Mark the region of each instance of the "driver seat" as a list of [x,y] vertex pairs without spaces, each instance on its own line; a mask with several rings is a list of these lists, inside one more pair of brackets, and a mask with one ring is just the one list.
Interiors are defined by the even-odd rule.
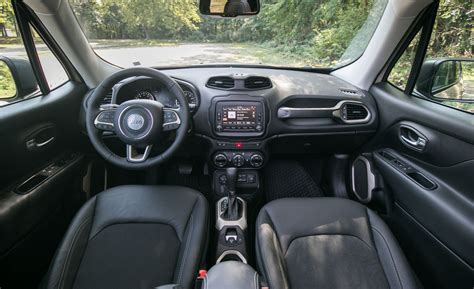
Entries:
[[101,289],[110,288],[119,289],[124,288],[149,289],[168,284],[178,284],[185,288],[192,288],[206,245],[208,229],[208,204],[202,194],[189,188],[168,186],[142,186],[135,185],[116,187],[103,192],[92,198],[82,207],[73,220],[54,258],[42,287],[50,289]]

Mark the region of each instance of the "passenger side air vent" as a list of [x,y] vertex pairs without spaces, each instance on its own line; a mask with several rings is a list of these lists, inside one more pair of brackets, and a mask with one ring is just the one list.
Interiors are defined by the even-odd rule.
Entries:
[[229,89],[233,88],[235,84],[233,78],[225,76],[219,76],[217,77],[211,77],[208,81],[206,85],[207,86],[211,88],[224,89],[226,90]]
[[112,103],[112,89],[104,98],[101,102],[101,105],[110,104]]
[[360,104],[350,103],[348,103],[343,105],[342,110],[342,115],[344,120],[348,122],[365,121],[367,121],[369,117],[369,113],[368,109],[364,106]]
[[250,77],[246,78],[244,84],[245,88],[252,90],[265,89],[271,88],[272,86],[272,84],[269,78],[263,77],[258,77],[253,76],[255,77]]

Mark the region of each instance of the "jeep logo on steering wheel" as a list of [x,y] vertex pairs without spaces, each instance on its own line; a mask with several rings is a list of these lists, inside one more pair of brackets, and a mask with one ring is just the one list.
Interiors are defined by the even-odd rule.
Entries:
[[127,120],[127,124],[130,129],[135,130],[140,130],[144,125],[144,119],[141,115],[137,114],[132,114],[128,116]]

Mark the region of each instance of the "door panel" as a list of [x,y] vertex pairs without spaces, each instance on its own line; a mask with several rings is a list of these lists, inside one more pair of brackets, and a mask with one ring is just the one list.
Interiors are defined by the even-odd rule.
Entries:
[[[474,194],[474,116],[463,112],[424,100],[408,96],[388,84],[377,84],[370,90],[377,102],[380,119],[380,132],[364,150],[372,152],[372,160],[377,172],[383,179],[382,193],[387,200],[393,200],[386,216],[388,222],[402,246],[415,271],[426,288],[472,288],[474,281],[473,273],[474,259],[474,210],[473,206]],[[413,147],[418,138],[423,138],[426,144],[422,150]],[[409,137],[408,144],[401,136]],[[413,130],[407,134],[406,128]]]
[[86,90],[84,85],[69,82],[46,95],[22,101],[0,108],[0,154],[1,158],[0,177],[0,288],[36,288],[47,269],[51,258],[74,213],[85,200],[85,196],[82,191],[82,177],[84,173],[85,162],[83,153],[79,153],[82,143],[88,140],[80,133],[78,122],[78,112]]

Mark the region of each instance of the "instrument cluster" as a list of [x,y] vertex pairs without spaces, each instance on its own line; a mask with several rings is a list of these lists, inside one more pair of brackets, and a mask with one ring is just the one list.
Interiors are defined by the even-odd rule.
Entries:
[[[180,105],[179,101],[164,87],[155,81],[149,78],[138,78],[123,84],[118,87],[114,88],[114,92],[115,103],[120,104],[126,101],[134,99],[141,99],[156,100],[163,104],[164,107],[178,109]],[[180,80],[176,80],[182,89],[189,105],[190,111],[193,112],[199,107],[199,97],[197,89],[191,84]]]

